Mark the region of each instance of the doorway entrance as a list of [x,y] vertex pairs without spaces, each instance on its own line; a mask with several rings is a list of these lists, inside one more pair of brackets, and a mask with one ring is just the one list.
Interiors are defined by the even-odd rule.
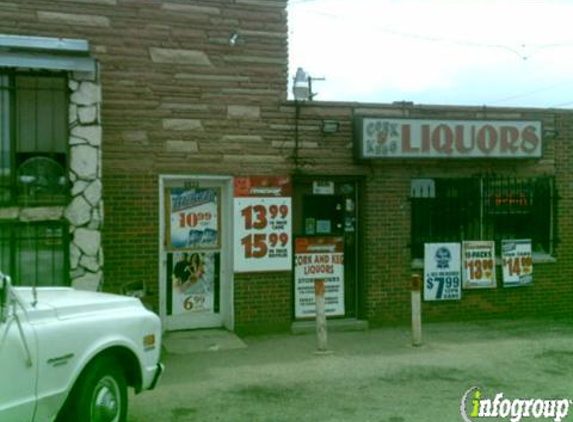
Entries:
[[230,261],[231,241],[231,205],[232,179],[227,177],[175,176],[160,176],[160,292],[161,318],[167,330],[223,327],[233,330],[233,306],[232,269]]
[[323,242],[327,239],[334,241],[338,239],[343,239],[344,266],[343,273],[344,315],[336,314],[345,318],[359,318],[361,314],[361,302],[360,263],[359,246],[360,235],[359,206],[360,180],[355,178],[336,178],[306,178],[294,180],[293,211],[293,228],[295,237],[316,238]]

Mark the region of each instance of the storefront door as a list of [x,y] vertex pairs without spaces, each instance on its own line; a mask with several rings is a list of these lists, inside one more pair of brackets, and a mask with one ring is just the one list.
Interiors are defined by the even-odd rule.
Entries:
[[[360,313],[360,303],[359,266],[358,262],[359,254],[358,248],[359,230],[358,206],[359,184],[358,180],[330,179],[323,179],[299,180],[295,183],[294,204],[294,225],[295,235],[299,238],[305,238],[304,244],[312,244],[314,239],[318,242],[324,244],[336,244],[340,241],[343,245],[343,276],[341,281],[333,281],[331,288],[333,292],[332,298],[326,297],[328,314],[328,301],[332,301],[333,315],[348,318],[358,318]],[[334,291],[341,288],[343,292],[343,299],[337,299]],[[302,313],[297,311],[295,303],[295,318],[301,319]],[[335,302],[343,300],[343,312]],[[297,287],[295,278],[295,299],[299,296],[296,291]],[[339,287],[333,283],[341,283],[344,285]],[[329,289],[327,276],[327,296]],[[335,265],[333,271],[338,272]],[[306,300],[302,294],[302,300]]]
[[232,301],[232,275],[230,262],[231,220],[231,178],[224,178],[192,176],[161,176],[160,181],[160,245],[161,314],[164,325],[167,330],[219,327],[233,328]]

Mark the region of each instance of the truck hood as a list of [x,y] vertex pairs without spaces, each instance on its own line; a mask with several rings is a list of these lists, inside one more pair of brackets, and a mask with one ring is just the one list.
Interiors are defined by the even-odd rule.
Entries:
[[[76,290],[72,288],[52,287],[37,287],[37,304],[36,309],[52,309],[59,319],[65,319],[80,315],[90,314],[104,311],[107,312],[112,312],[124,309],[144,309],[139,299],[131,297],[105,293]],[[32,310],[33,294],[33,289],[28,287],[17,287],[13,289],[27,309]]]

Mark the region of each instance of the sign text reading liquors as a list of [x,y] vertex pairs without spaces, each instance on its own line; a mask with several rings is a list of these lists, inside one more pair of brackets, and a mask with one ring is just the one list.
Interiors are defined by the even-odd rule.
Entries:
[[360,159],[388,158],[540,158],[542,151],[542,126],[540,121],[501,121],[455,120],[403,119],[366,118],[362,120],[362,136],[358,141],[360,145]]

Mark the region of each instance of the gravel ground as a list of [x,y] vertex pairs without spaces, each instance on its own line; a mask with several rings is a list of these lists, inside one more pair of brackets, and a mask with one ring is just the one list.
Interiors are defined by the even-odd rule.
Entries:
[[[410,344],[410,333],[408,327],[375,329],[362,332],[329,332],[328,344],[332,354],[321,355],[316,353],[316,339],[314,335],[279,335],[243,338],[249,348],[164,356],[167,371],[156,390],[131,397],[128,422],[302,422],[438,422],[461,421],[460,404],[464,393],[474,386],[480,386],[485,397],[493,399],[496,394],[502,392],[506,398],[562,398],[573,399],[573,324],[560,321],[489,321],[476,324],[470,323],[426,324],[424,328],[424,346],[414,348]],[[562,419],[573,421],[573,404],[570,417]],[[481,420],[510,420],[496,417]],[[521,420],[536,420],[532,417]]]

